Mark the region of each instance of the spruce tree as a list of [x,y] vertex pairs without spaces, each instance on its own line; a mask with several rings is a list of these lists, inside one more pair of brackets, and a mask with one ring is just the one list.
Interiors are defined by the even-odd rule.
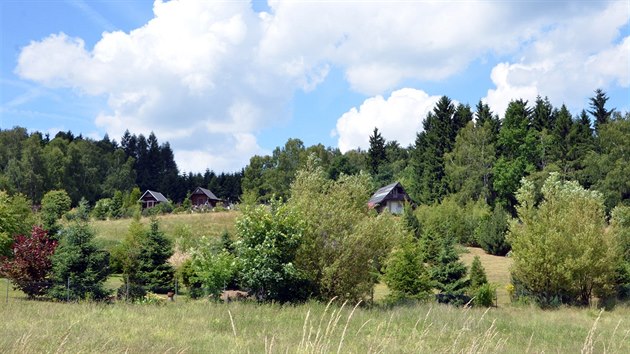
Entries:
[[431,277],[439,291],[450,298],[455,299],[465,293],[470,281],[466,278],[467,272],[466,266],[460,261],[453,242],[446,237],[442,239],[442,244],[437,257],[435,265],[431,269]]
[[387,157],[385,147],[385,140],[379,132],[375,126],[373,133],[369,138],[370,146],[368,152],[367,159],[368,159],[367,163],[373,176],[377,175],[379,170],[380,165],[386,161]]
[[79,211],[72,225],[61,230],[61,240],[52,258],[52,279],[53,285],[49,290],[48,294],[52,297],[59,300],[104,299],[110,293],[104,288],[104,283],[109,274],[109,252],[98,249],[94,242],[94,233],[90,228],[85,218],[79,216],[87,214]]
[[485,270],[482,264],[479,256],[475,256],[471,265],[470,272],[470,287],[473,291],[477,289],[481,286],[488,283],[486,275]]
[[603,90],[597,89],[595,92],[595,96],[590,98],[590,104],[591,110],[587,111],[594,117],[594,125],[596,133],[598,133],[600,125],[608,123],[615,109],[607,110],[605,106],[609,98]]
[[158,221],[154,218],[151,222],[149,231],[139,240],[139,253],[137,259],[137,269],[131,271],[129,277],[131,283],[143,286],[146,290],[157,293],[165,293],[173,288],[174,270],[171,264],[168,263],[168,259],[173,255],[173,247],[172,243],[159,228]]
[[417,240],[421,238],[422,232],[422,228],[420,222],[415,214],[414,214],[412,205],[406,204],[404,208],[403,220],[404,220],[406,228],[414,237]]

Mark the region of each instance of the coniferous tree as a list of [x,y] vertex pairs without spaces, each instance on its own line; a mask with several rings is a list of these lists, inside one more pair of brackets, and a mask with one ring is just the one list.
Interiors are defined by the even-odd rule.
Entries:
[[[62,238],[52,258],[53,269],[52,274],[53,285],[48,292],[51,297],[61,300],[71,300],[92,299],[97,300],[106,298],[109,292],[104,288],[104,283],[109,274],[109,253],[103,250],[98,249],[94,242],[94,233],[90,228],[85,218],[77,217],[72,225],[61,230]],[[79,216],[87,214],[80,211]],[[85,204],[78,207],[85,208]]]
[[435,283],[437,289],[449,298],[456,299],[465,293],[470,281],[466,278],[467,272],[467,268],[459,259],[459,257],[455,249],[454,242],[446,237],[442,239],[441,247],[438,253],[435,264],[431,269],[431,278]]
[[387,157],[385,147],[385,140],[379,132],[375,126],[373,133],[369,138],[370,145],[367,156],[368,160],[367,163],[373,176],[377,175],[379,171],[379,167],[386,161]]
[[143,286],[146,290],[158,293],[165,293],[173,288],[174,270],[172,266],[168,263],[168,259],[173,255],[173,247],[172,243],[159,228],[158,220],[154,219],[151,222],[149,231],[138,241],[139,253],[137,259],[137,268],[131,271],[129,278],[132,283]]
[[441,200],[448,193],[448,182],[445,177],[444,155],[452,150],[458,132],[472,117],[469,106],[461,106],[456,109],[449,97],[443,96],[437,103],[432,112],[428,113],[423,123],[424,130],[417,135],[412,156],[412,167],[416,176],[415,183],[410,189],[413,198],[425,203],[429,203]]
[[590,98],[590,104],[591,110],[587,111],[594,117],[594,122],[595,132],[598,133],[599,131],[599,127],[601,124],[605,124],[609,122],[613,112],[614,112],[614,109],[607,110],[605,106],[609,98],[604,91],[600,89],[595,89],[595,96]]
[[479,256],[475,256],[471,265],[470,272],[470,287],[473,291],[483,285],[488,283],[487,277]]

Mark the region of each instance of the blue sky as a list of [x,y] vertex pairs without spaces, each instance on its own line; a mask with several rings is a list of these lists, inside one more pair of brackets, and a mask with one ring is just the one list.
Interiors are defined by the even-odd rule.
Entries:
[[630,111],[630,3],[626,1],[389,1],[348,1],[328,2],[306,1],[238,1],[222,2],[201,0],[151,1],[4,1],[0,3],[1,29],[0,128],[7,129],[17,125],[51,134],[68,130],[99,139],[106,133],[118,141],[126,128],[135,134],[155,132],[160,140],[171,142],[180,171],[235,171],[244,166],[252,155],[268,153],[291,137],[301,138],[307,146],[318,143],[346,150],[368,145],[368,136],[376,125],[388,140],[398,140],[403,146],[412,143],[425,115],[442,94],[472,106],[481,98],[500,116],[511,99],[547,96],[555,106],[565,103],[574,114],[586,107],[594,89],[603,88],[610,97],[609,105],[623,111]]

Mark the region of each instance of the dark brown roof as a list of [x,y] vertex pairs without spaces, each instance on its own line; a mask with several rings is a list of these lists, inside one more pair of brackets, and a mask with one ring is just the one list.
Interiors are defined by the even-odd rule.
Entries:
[[198,194],[199,191],[208,197],[208,199],[215,200],[221,200],[221,199],[217,197],[209,190],[204,188],[199,187],[198,186],[192,194]]

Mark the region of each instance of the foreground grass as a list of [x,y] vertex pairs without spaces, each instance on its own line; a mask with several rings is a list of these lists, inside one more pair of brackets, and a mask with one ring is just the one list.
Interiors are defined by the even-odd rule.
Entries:
[[71,304],[13,300],[0,305],[0,348],[7,353],[58,352],[231,352],[237,353],[314,352],[498,352],[591,352],[630,353],[630,308],[619,308],[612,312],[583,309],[562,309],[554,311],[542,311],[534,308],[466,309],[428,304],[390,309],[375,308],[367,309],[335,304],[326,309],[326,304],[314,303],[293,306],[261,305],[250,303],[221,304],[203,301],[169,303],[163,306],[118,304]]

